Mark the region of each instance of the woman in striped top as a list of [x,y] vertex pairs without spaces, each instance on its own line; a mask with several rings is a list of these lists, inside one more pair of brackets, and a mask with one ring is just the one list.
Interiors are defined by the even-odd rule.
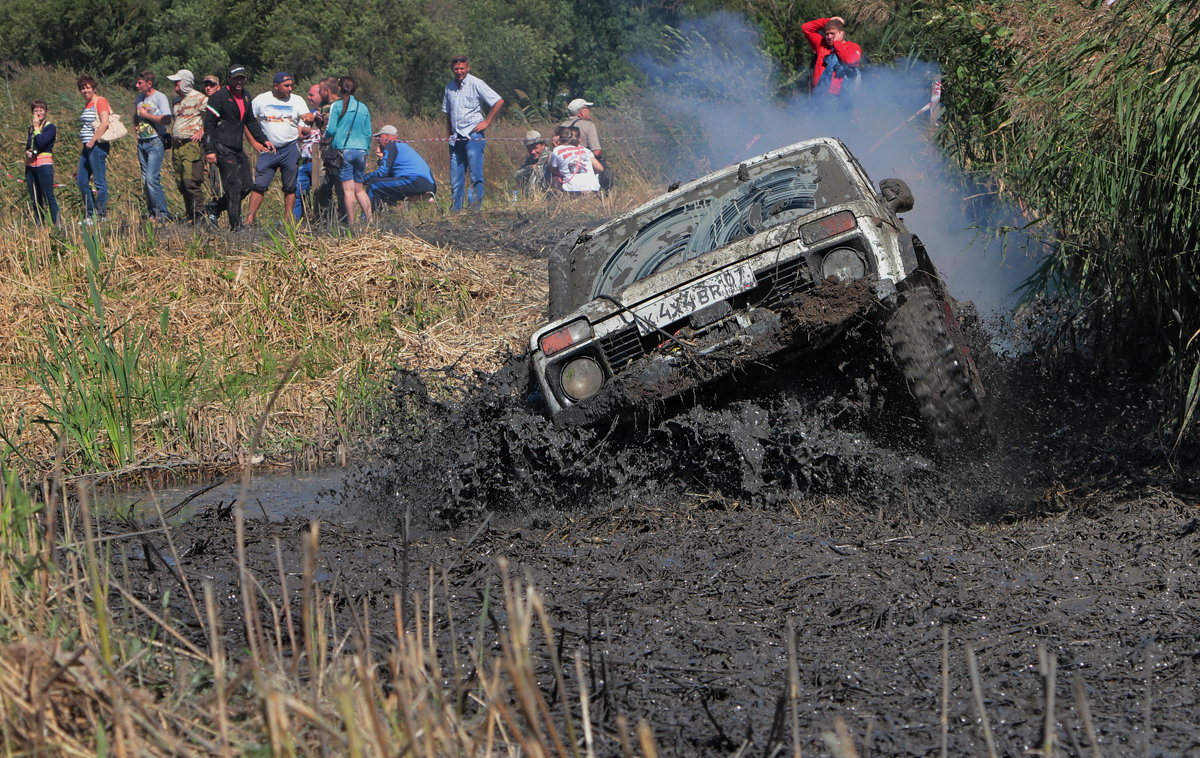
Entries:
[[47,119],[47,104],[40,100],[34,100],[31,104],[32,121],[28,130],[25,152],[25,180],[30,199],[33,205],[36,220],[40,222],[50,221],[56,225],[59,221],[59,210],[54,193],[54,170],[52,153],[56,139],[56,126]]
[[[108,143],[100,141],[109,124],[111,109],[106,99],[98,95],[96,81],[86,73],[78,78],[77,85],[85,104],[81,117],[80,135],[83,143],[77,175],[77,184],[82,195],[88,222],[95,216],[103,218],[106,214],[108,191],[106,176],[106,163],[110,147]],[[92,184],[96,187],[94,196],[92,190]]]

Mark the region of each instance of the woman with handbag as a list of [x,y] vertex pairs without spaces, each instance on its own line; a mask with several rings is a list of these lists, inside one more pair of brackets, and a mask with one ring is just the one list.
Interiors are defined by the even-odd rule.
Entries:
[[[77,79],[77,87],[84,101],[84,109],[81,114],[81,125],[80,136],[83,143],[77,174],[77,184],[82,195],[85,212],[85,223],[92,224],[94,217],[105,218],[109,194],[106,176],[106,163],[110,147],[102,138],[109,128],[112,111],[106,99],[98,95],[96,82],[90,75],[84,74]],[[94,196],[92,189],[93,183],[95,188]]]
[[330,110],[329,123],[325,134],[332,148],[341,151],[342,161],[339,178],[342,183],[347,219],[352,225],[357,219],[357,209],[360,205],[369,225],[373,219],[371,202],[364,185],[366,170],[366,157],[371,141],[371,117],[368,108],[355,98],[356,83],[352,76],[344,76],[339,81],[340,99],[333,104]]
[[56,225],[59,221],[59,208],[54,195],[54,179],[53,150],[56,139],[56,126],[47,119],[48,106],[44,101],[35,100],[31,103],[32,123],[28,130],[25,152],[25,180],[28,192],[34,211],[36,220],[41,223],[48,221]]

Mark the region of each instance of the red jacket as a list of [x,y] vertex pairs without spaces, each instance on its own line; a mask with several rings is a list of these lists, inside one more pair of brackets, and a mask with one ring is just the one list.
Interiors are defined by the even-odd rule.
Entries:
[[[832,52],[836,52],[840,62],[851,65],[856,65],[860,62],[862,55],[861,48],[856,44],[844,39],[840,42],[834,43],[832,49],[827,43],[823,35],[823,31],[829,19],[823,18],[807,22],[802,25],[802,30],[816,54],[812,78],[812,88],[816,87],[825,68],[825,58]],[[828,93],[835,95],[839,94],[843,81],[841,77],[833,76]]]

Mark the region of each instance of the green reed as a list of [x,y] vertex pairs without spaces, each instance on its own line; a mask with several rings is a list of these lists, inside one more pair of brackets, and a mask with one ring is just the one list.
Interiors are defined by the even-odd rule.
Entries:
[[1052,288],[1074,295],[1096,321],[1097,351],[1102,358],[1155,371],[1170,402],[1169,420],[1178,441],[1191,422],[1200,394],[1196,383],[1200,373],[1200,238],[1200,128],[1200,15],[1197,2],[1155,2],[1075,5],[1073,15],[1059,16],[1050,6],[1030,4],[1027,24],[1011,25],[1013,9],[1005,4],[978,4],[970,10],[948,3],[930,16],[948,76],[944,143],[966,168],[992,174],[1008,193],[1052,231],[1057,247],[1027,284],[1032,293]]
[[[84,234],[81,242],[87,251],[86,300],[82,306],[59,299],[53,302],[62,316],[43,328],[43,342],[30,376],[46,394],[41,422],[51,427],[73,466],[88,469],[120,467],[134,463],[139,424],[158,430],[169,429],[186,436],[185,412],[195,401],[203,358],[193,355],[151,356],[151,340],[145,329],[126,323],[113,323],[106,309],[102,285],[106,262],[96,235]],[[168,315],[164,310],[160,325],[161,336],[166,338]]]

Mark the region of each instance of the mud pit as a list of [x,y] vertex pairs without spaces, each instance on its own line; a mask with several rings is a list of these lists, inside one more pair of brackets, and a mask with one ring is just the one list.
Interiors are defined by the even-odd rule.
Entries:
[[[1144,388],[1072,373],[1041,376],[1028,364],[992,386],[1000,444],[989,457],[969,462],[938,461],[923,454],[916,423],[899,400],[869,382],[861,353],[832,351],[803,374],[769,378],[751,391],[737,380],[699,396],[686,408],[668,407],[598,428],[556,429],[525,405],[529,390],[514,367],[484,379],[460,401],[433,401],[426,390],[444,377],[401,375],[397,385],[398,414],[384,436],[381,463],[358,474],[343,524],[323,522],[317,576],[325,593],[342,599],[339,626],[351,630],[365,602],[375,619],[390,618],[393,593],[409,604],[431,574],[442,651],[494,650],[506,620],[499,596],[498,557],[540,588],[555,624],[554,646],[563,657],[584,654],[600,755],[617,755],[616,716],[649,721],[664,755],[767,755],[789,744],[787,626],[794,628],[801,746],[809,755],[829,754],[821,735],[843,718],[862,755],[937,755],[986,754],[968,669],[967,650],[974,651],[985,710],[1000,754],[1016,755],[1042,746],[1050,682],[1054,685],[1053,731],[1066,755],[1091,754],[1091,731],[1106,754],[1176,755],[1200,752],[1193,728],[1200,643],[1200,512],[1192,460],[1173,471],[1158,466]],[[239,631],[230,508],[203,513],[173,533],[186,575],[216,580],[234,650]],[[306,522],[294,520],[250,524],[250,564],[268,596],[279,596],[275,542],[289,571],[299,571]],[[140,542],[119,540],[144,601],[158,603],[173,581]],[[535,637],[546,693],[555,691],[546,647]],[[175,591],[174,617],[186,621],[190,614]],[[165,540],[149,538],[165,554]]]

